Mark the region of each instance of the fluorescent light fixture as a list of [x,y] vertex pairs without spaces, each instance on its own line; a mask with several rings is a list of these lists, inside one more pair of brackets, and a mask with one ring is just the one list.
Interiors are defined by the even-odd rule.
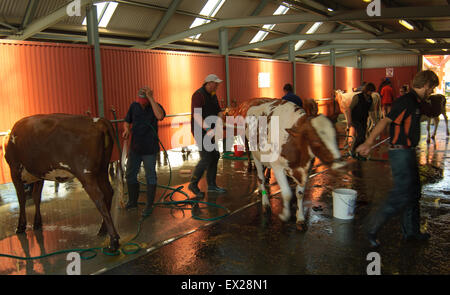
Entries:
[[370,3],[368,2],[372,2],[372,0],[363,0],[363,2]]
[[100,27],[106,28],[112,17],[118,5],[118,3],[116,2],[110,2],[107,7],[103,15],[99,24],[99,28]]
[[[119,3],[115,2],[107,2],[96,3],[94,4],[97,8],[97,14],[98,26],[104,28],[106,28],[114,13]],[[82,23],[82,25],[87,25],[87,17],[85,17]]]
[[[307,34],[311,34],[315,32],[322,24],[322,22],[316,22],[310,27],[306,33]],[[305,40],[301,40],[296,43],[295,48],[296,51],[300,49],[304,44],[307,41]]]
[[[259,42],[263,40],[268,34],[268,32],[264,31],[258,31],[258,33],[254,36],[250,42],[251,43]],[[274,15],[282,15],[286,14],[289,9],[290,8],[284,5],[280,5],[273,14]],[[272,30],[275,26],[277,24],[267,24],[262,27],[267,30]],[[283,4],[287,4],[283,2]]]
[[414,26],[409,23],[405,20],[399,20],[399,23],[405,27],[410,30],[414,30]]
[[448,51],[448,49],[444,48],[445,49],[441,49],[444,51]]
[[335,11],[331,8],[328,8],[327,7],[328,11],[332,12]]
[[433,44],[437,42],[436,41],[432,39],[426,39],[427,42],[428,40],[428,42]]
[[[225,2],[225,0],[208,0],[208,1],[202,9],[199,14],[202,15],[210,17],[214,17],[220,9]],[[210,20],[201,18],[196,18],[192,24],[191,24],[190,28],[193,28],[210,22]],[[193,40],[198,40],[201,35],[202,34],[198,34],[194,36],[189,37]]]

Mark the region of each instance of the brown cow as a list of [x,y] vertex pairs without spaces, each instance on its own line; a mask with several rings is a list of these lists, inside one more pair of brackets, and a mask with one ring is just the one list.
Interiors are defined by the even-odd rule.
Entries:
[[103,218],[103,222],[99,232],[99,236],[108,233],[110,237],[110,251],[116,251],[119,246],[119,237],[114,226],[110,213],[112,202],[113,190],[108,179],[108,165],[112,154],[114,137],[111,123],[106,119],[64,114],[51,114],[47,115],[36,115],[24,118],[16,122],[11,132],[6,151],[5,158],[10,167],[11,175],[18,197],[20,209],[19,220],[16,233],[22,233],[26,230],[25,197],[24,184],[35,183],[32,195],[35,205],[34,229],[40,229],[42,225],[40,210],[41,194],[44,180],[64,182],[76,177],[82,184],[89,196],[95,204]]
[[[424,115],[427,117],[427,143],[430,143],[430,138],[434,140],[436,135],[437,130],[439,123],[439,115],[443,114],[446,126],[446,135],[449,136],[448,121],[446,110],[446,99],[444,95],[440,94],[435,94],[428,97],[431,104],[431,110]],[[432,136],[430,136],[430,127],[431,119],[433,119],[435,128]]]

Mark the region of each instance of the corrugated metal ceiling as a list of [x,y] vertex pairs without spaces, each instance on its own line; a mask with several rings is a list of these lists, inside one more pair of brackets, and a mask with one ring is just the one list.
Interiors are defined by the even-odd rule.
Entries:
[[[134,37],[138,40],[150,38],[173,0],[136,0],[130,1],[118,0],[119,4],[106,30],[101,30],[102,34],[107,34],[113,37]],[[183,0],[179,5],[176,12],[171,18],[160,34],[159,38],[165,37],[185,31],[189,28],[196,16],[208,0]],[[219,19],[226,19],[250,16],[260,2],[259,0],[227,0],[215,17]],[[13,25],[19,28],[25,14],[29,0],[0,0],[0,22],[2,15],[9,25]],[[85,30],[81,25],[86,13],[83,8],[81,16],[66,17],[48,29],[59,30],[70,32],[77,32]],[[43,17],[70,2],[70,0],[39,0],[34,19]],[[419,6],[448,5],[447,0],[429,0],[425,1],[405,0],[386,0],[382,2],[398,6]],[[387,32],[409,32],[395,20],[378,22],[365,23],[377,29],[383,29]],[[266,40],[294,33],[299,24],[278,24],[272,29],[276,32],[267,34]],[[367,8],[367,3],[360,0],[342,0],[334,2],[342,9],[360,10]],[[191,44],[193,45],[207,44],[218,47],[218,30],[203,33],[199,40]],[[232,47],[247,45],[261,26],[247,27],[240,39]],[[430,21],[421,22],[438,31],[450,30],[450,16],[448,20]],[[268,2],[259,14],[261,16],[271,16],[281,2],[273,0]],[[332,33],[337,23],[324,23],[316,33]],[[305,7],[302,8],[301,1],[287,1],[292,4],[300,3],[296,7],[289,10],[287,14],[296,14],[306,12]],[[282,44],[261,48],[265,51],[274,53]],[[306,41],[303,50],[315,44],[320,44],[324,42]],[[229,40],[233,37],[238,28],[229,28]],[[333,1],[310,0],[319,3],[328,3]],[[301,33],[305,33],[309,26],[305,26]],[[186,44],[186,40],[179,40],[184,44]]]

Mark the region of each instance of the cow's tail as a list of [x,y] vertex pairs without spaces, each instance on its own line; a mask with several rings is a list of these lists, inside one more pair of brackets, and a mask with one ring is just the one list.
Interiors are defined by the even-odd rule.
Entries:
[[119,194],[119,198],[120,206],[125,209],[125,202],[126,204],[124,189],[124,177],[125,177],[122,164],[122,156],[121,152],[122,150],[121,148],[118,134],[115,132],[111,122],[109,120],[105,119],[105,124],[107,127],[107,134],[105,134],[105,138],[107,135],[110,139],[111,143],[115,143],[117,145],[117,149],[119,152],[119,157],[117,171],[118,184]]

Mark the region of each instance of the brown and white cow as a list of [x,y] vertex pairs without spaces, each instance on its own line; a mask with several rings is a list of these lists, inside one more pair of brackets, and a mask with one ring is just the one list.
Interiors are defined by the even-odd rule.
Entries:
[[[439,115],[443,114],[446,126],[446,135],[449,136],[448,121],[446,110],[446,97],[441,94],[435,94],[428,97],[431,104],[431,108],[428,113],[424,114],[427,118],[427,143],[430,143],[430,139],[435,140],[437,130],[439,123]],[[430,136],[430,127],[431,119],[433,119],[435,128],[434,129],[433,135]]]
[[[348,116],[350,116],[350,107],[352,100],[354,96],[361,92],[350,92],[346,93],[341,90],[336,90],[335,93],[336,100],[342,113],[343,113],[347,122],[348,122]],[[373,91],[372,95],[372,99],[374,107],[374,110],[369,112],[368,125],[368,130],[370,130],[377,124],[379,120],[381,120],[382,115],[381,106],[381,97],[379,93]]]
[[40,211],[40,204],[42,188],[45,180],[64,182],[77,177],[103,217],[103,222],[98,235],[108,233],[110,237],[110,248],[113,252],[119,248],[119,236],[114,226],[110,213],[112,203],[113,191],[108,178],[108,165],[112,154],[114,137],[111,123],[106,119],[64,114],[50,114],[48,115],[36,115],[24,118],[16,122],[11,132],[6,150],[5,158],[10,167],[11,175],[18,197],[20,209],[18,226],[16,232],[23,233],[26,229],[25,198],[24,184],[35,183],[32,194],[35,206],[34,230],[39,229],[43,226]]
[[[256,166],[262,194],[262,202],[264,210],[270,210],[270,202],[265,187],[265,179],[262,166],[271,167],[280,187],[283,200],[283,211],[279,216],[281,220],[288,221],[290,217],[289,205],[292,195],[287,176],[291,177],[297,183],[296,192],[298,209],[296,215],[298,229],[304,229],[303,198],[303,193],[308,177],[309,170],[312,164],[312,160],[316,155],[323,163],[332,164],[334,169],[340,166],[337,162],[341,157],[336,140],[336,131],[330,120],[323,115],[313,116],[308,116],[303,109],[288,101],[276,99],[253,99],[242,104],[239,108],[240,112],[233,115],[240,115],[246,118],[246,139],[250,141],[255,132],[247,121],[251,117],[267,117],[267,141],[269,145],[273,144],[272,148],[265,150],[259,148],[251,151]],[[279,123],[277,129],[272,129],[270,121],[277,117]],[[277,136],[279,145],[272,141],[272,136]]]

